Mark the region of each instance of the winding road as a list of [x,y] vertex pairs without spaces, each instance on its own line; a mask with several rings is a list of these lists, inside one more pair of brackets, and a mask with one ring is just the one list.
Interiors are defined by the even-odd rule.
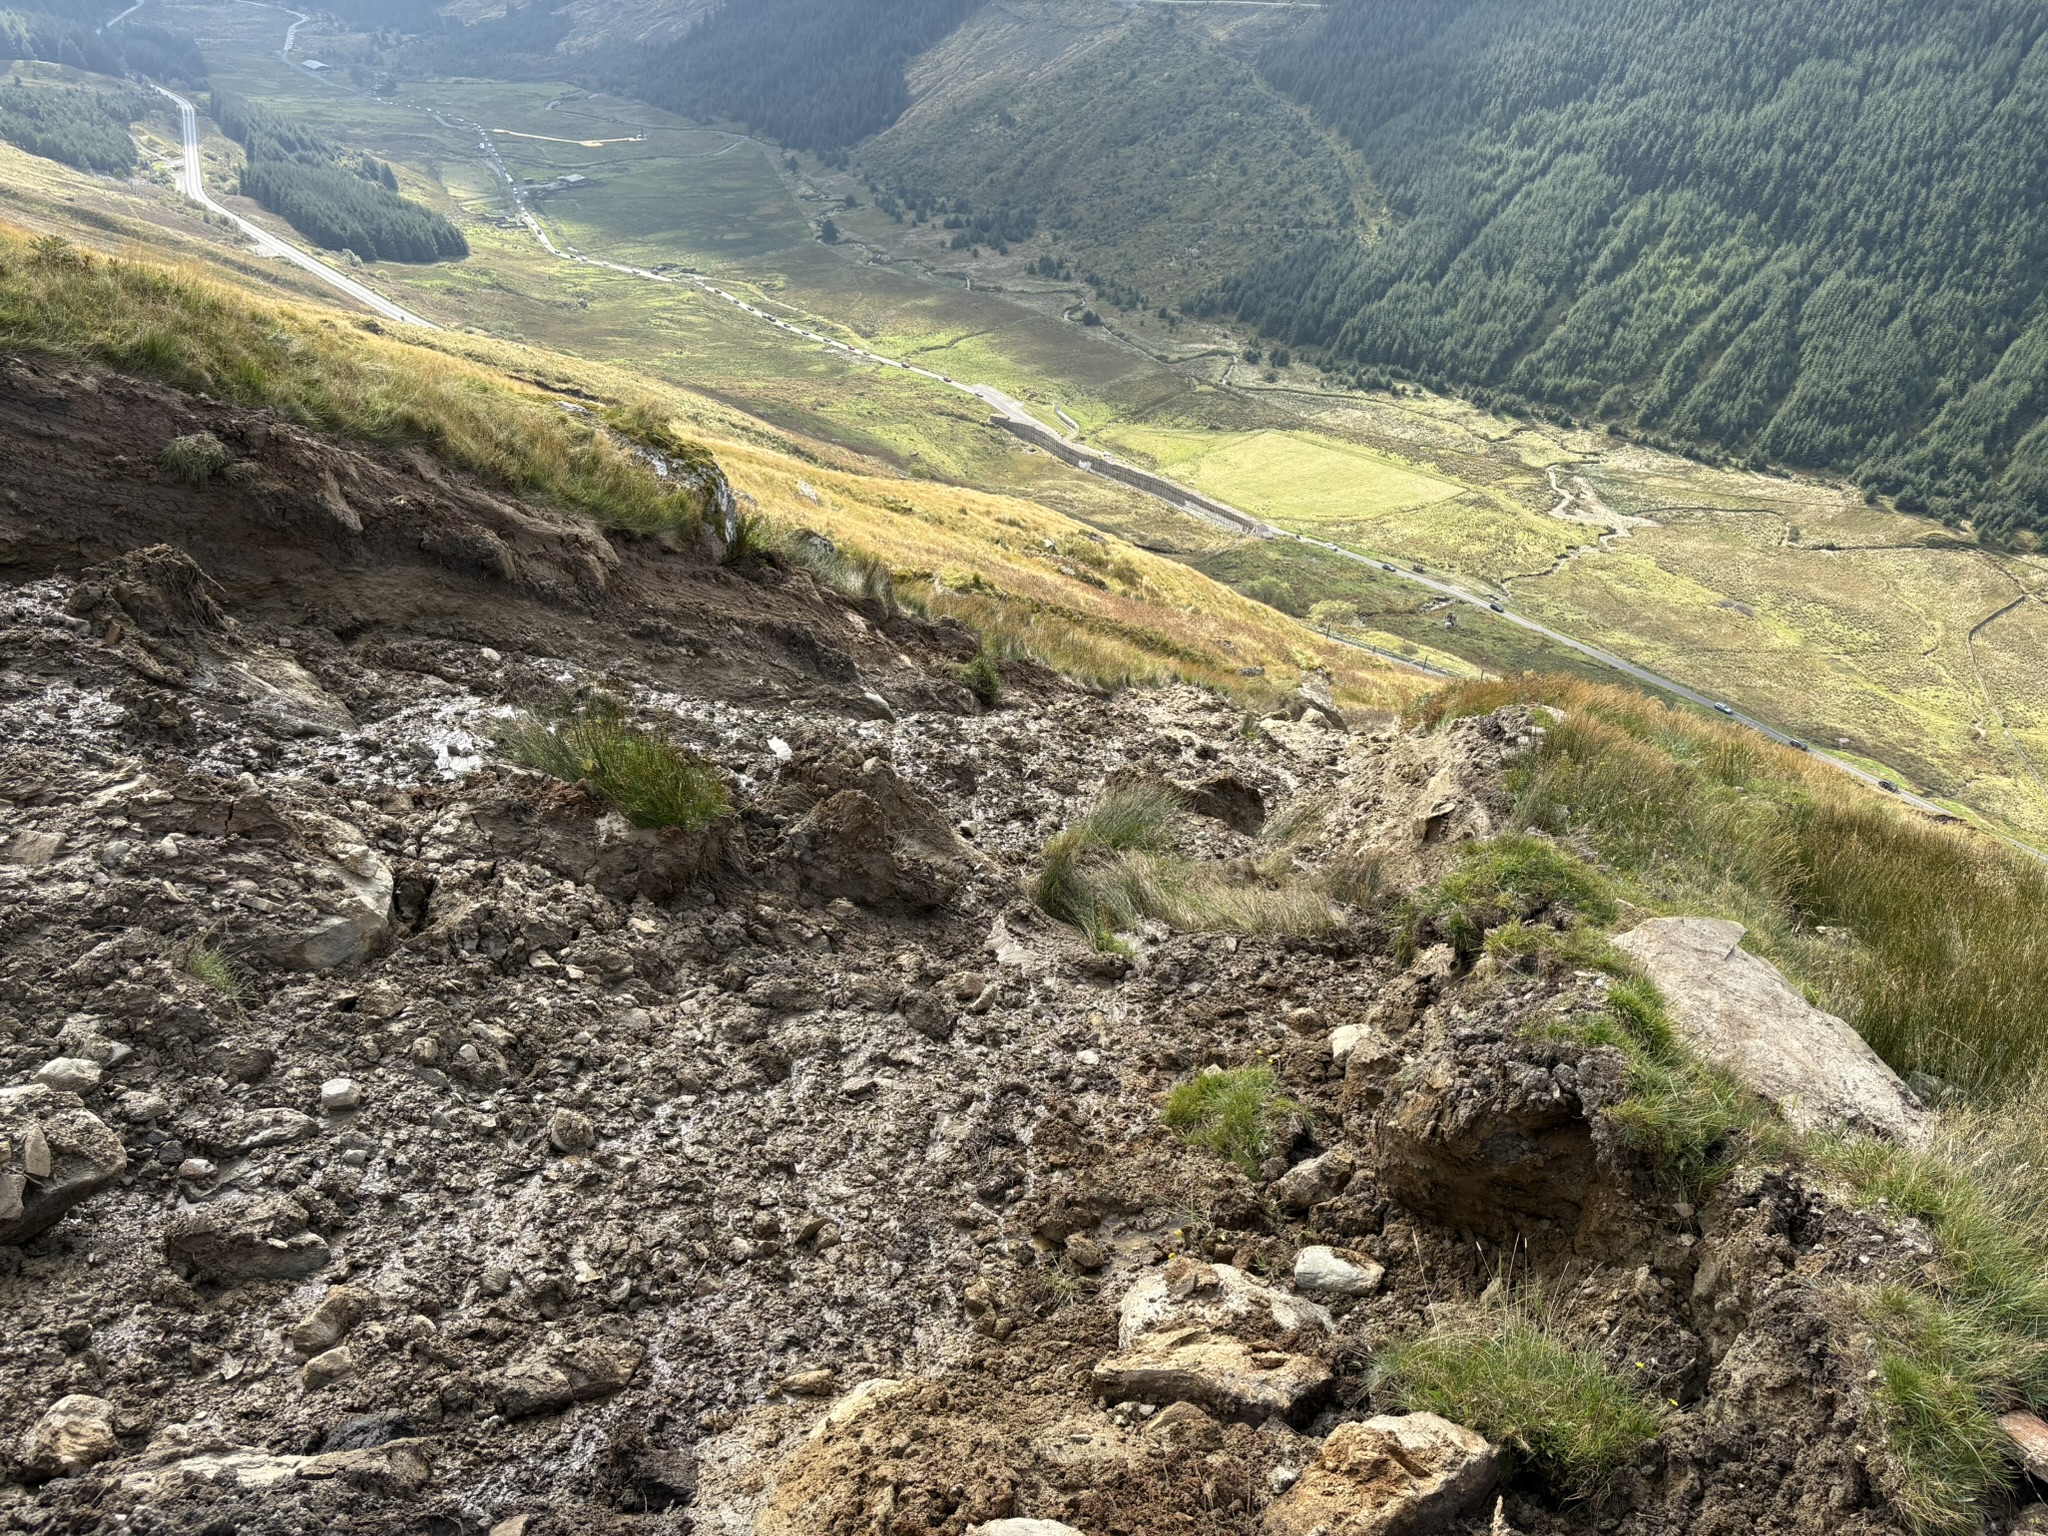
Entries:
[[206,190],[200,148],[196,109],[192,102],[161,85],[154,88],[179,108],[184,149],[177,182],[179,192],[208,211],[229,221],[253,242],[260,254],[289,262],[375,313],[394,322],[429,329],[441,327],[403,307],[216,202]]
[[[1475,609],[1567,649],[1636,682],[1720,714],[1782,745],[1796,745],[1790,734],[1691,687],[1507,608],[1500,597],[1413,568],[1275,526],[1207,495],[1115,458],[1040,421],[1021,401],[991,386],[974,384],[825,335],[770,312],[692,271],[660,272],[587,255],[550,235],[484,126],[416,102],[414,106],[445,126],[475,134],[478,152],[503,185],[516,216],[543,249],[561,260],[669,286],[690,286],[787,333],[862,361],[924,377],[976,398],[996,412],[994,423],[1036,440],[1084,472],[1105,473],[1105,465],[1124,483],[1155,482],[1137,487],[1180,512],[1214,522],[1220,516],[1251,537],[1294,541]],[[236,223],[265,252],[289,260],[382,315],[401,323],[437,329],[431,322],[404,309],[218,205],[206,194],[200,170],[195,108],[183,98],[158,85],[182,110],[185,138],[185,168],[179,187],[187,196]],[[1796,742],[1819,762],[1880,790],[1887,781],[1859,765]],[[1947,807],[1902,788],[1890,789],[1893,797],[1930,816],[1954,819]],[[262,0],[242,2],[294,17],[279,55],[290,64],[295,35],[307,16]],[[2004,834],[1993,833],[2015,848],[2047,863],[2048,855]],[[1054,407],[1063,425],[1079,430],[1072,417]],[[306,77],[334,85],[312,72]]]

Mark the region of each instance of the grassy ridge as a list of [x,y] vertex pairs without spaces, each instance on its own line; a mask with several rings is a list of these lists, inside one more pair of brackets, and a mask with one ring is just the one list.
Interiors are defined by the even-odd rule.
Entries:
[[1287,690],[1309,668],[1329,672],[1341,698],[1355,704],[1398,708],[1422,682],[1331,641],[1181,565],[1103,535],[1032,501],[893,475],[881,466],[628,371],[449,332],[384,336],[373,322],[341,323],[322,310],[257,298],[193,269],[102,257],[65,242],[0,225],[0,346],[99,363],[372,443],[417,444],[490,481],[624,530],[692,532],[703,514],[700,492],[657,477],[638,446],[655,440],[665,453],[713,451],[727,476],[774,523],[816,528],[837,544],[869,551],[912,607],[973,626],[1001,653],[1028,655],[1083,681],[1104,686],[1185,679],[1219,686],[1255,704]]
[[194,271],[100,258],[65,242],[0,226],[0,345],[98,363],[246,406],[272,408],[305,425],[380,443],[419,443],[456,465],[515,490],[529,491],[611,526],[648,530],[693,525],[700,512],[697,496],[665,484],[635,452],[586,416],[571,415],[540,393],[446,355],[380,337],[297,308],[255,301]]

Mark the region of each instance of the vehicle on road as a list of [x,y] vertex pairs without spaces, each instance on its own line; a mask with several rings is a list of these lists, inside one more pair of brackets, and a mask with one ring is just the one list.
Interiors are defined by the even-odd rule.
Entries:
[[1795,751],[1806,752],[1810,750],[1805,742],[1798,739],[1788,739],[1786,744]]
[[1732,707],[1725,703],[1717,702],[1712,705],[1713,710],[1731,717],[1735,714]]
[[1394,572],[1398,569],[1393,564],[1382,562],[1382,568],[1389,572]]
[[1892,793],[1900,793],[1900,786],[1888,779],[1881,778],[1877,782],[1880,789]]
[[1489,608],[1496,613],[1505,613],[1504,606],[1497,601],[1488,603]]

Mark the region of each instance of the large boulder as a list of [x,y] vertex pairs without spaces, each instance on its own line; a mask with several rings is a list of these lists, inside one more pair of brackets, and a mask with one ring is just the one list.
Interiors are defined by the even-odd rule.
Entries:
[[508,1419],[558,1411],[575,1403],[609,1395],[625,1388],[639,1366],[644,1352],[637,1344],[609,1339],[591,1339],[524,1358],[490,1378],[485,1386],[501,1414]]
[[1268,1508],[1261,1529],[1265,1536],[1427,1536],[1478,1509],[1493,1490],[1499,1474],[1499,1453],[1481,1435],[1433,1414],[1420,1413],[1403,1416],[1384,1416],[1338,1426],[1324,1442],[1317,1456],[1291,1488]]
[[326,1241],[309,1229],[307,1210],[286,1197],[235,1195],[175,1212],[165,1223],[163,1241],[167,1257],[202,1279],[230,1285],[256,1279],[294,1278],[313,1273],[327,1264],[331,1255]]
[[1852,1128],[1909,1143],[1922,1141],[1932,1129],[1932,1115],[1848,1023],[1809,1004],[1770,963],[1740,948],[1745,928],[1731,921],[1694,917],[1652,919],[1616,939],[1616,945],[1636,962],[1663,993],[1676,1028],[1693,1048],[1734,1075],[1801,1130]]
[[79,1203],[117,1180],[127,1167],[126,1151],[118,1135],[84,1107],[75,1095],[57,1092],[40,1082],[0,1089],[0,1245],[22,1244],[47,1229]]
[[32,1477],[47,1478],[74,1474],[118,1454],[119,1446],[113,1426],[114,1406],[105,1399],[83,1394],[71,1394],[57,1400],[39,1419],[25,1437],[21,1449],[21,1462]]
[[1329,1312],[1314,1303],[1269,1288],[1232,1267],[1200,1263],[1183,1257],[1138,1280],[1121,1304],[1118,1351],[1095,1367],[1093,1384],[1107,1399],[1159,1403],[1192,1402],[1223,1418],[1258,1423],[1273,1415],[1297,1419],[1329,1384],[1331,1371],[1313,1351],[1333,1329]]

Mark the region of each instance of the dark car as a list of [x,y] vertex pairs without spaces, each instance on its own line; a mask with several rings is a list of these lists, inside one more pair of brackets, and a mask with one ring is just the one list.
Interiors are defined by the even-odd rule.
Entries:
[[1798,739],[1788,739],[1787,745],[1793,749],[1798,751],[1805,752],[1809,751],[1807,744]]
[[1488,606],[1493,611],[1497,613],[1504,613],[1505,610],[1502,604],[1498,602],[1490,602]]
[[1893,793],[1900,793],[1900,786],[1888,779],[1878,779],[1878,787],[1882,790]]

